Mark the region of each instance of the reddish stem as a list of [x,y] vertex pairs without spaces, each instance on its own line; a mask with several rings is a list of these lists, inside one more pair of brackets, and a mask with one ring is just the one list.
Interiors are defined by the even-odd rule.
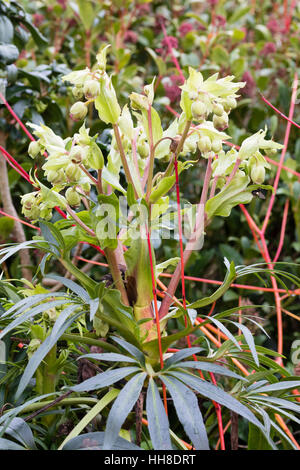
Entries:
[[287,199],[285,203],[284,209],[282,222],[280,236],[279,244],[274,258],[273,260],[274,264],[278,259],[280,255],[283,245],[285,236],[285,232],[286,228],[287,220],[289,205],[289,199]]

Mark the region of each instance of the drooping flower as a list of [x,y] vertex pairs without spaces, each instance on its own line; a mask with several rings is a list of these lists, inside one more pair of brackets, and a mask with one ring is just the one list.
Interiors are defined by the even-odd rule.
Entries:
[[267,57],[268,55],[273,53],[276,52],[276,45],[272,42],[266,42],[262,50],[260,51],[260,55],[264,57]]
[[182,83],[182,78],[178,75],[173,75],[163,80],[163,85],[165,89],[165,93],[166,95],[170,100],[170,102],[174,102],[180,97],[181,93],[181,91],[179,87]]
[[184,37],[188,33],[194,29],[193,25],[189,22],[186,21],[181,24],[178,30],[181,37]]
[[245,71],[242,77],[242,80],[247,83],[246,84],[242,91],[242,94],[249,97],[253,97],[255,92],[255,82],[250,72],[249,71]]
[[124,42],[133,43],[133,44],[137,43],[138,39],[138,37],[137,33],[131,30],[127,30],[124,35]]

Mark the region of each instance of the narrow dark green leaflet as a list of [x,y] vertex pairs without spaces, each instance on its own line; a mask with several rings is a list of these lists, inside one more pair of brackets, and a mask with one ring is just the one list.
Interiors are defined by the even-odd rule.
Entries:
[[228,408],[247,419],[261,429],[263,429],[263,427],[259,420],[255,416],[250,409],[241,403],[231,395],[225,392],[220,388],[195,376],[194,375],[180,372],[170,372],[171,375],[177,378],[205,397],[215,401],[220,404]]
[[252,354],[254,360],[257,366],[259,367],[259,362],[258,357],[255,346],[254,340],[252,334],[248,328],[244,325],[239,323],[233,322],[242,332]]
[[121,391],[111,408],[107,421],[103,446],[103,450],[109,450],[115,443],[118,437],[122,425],[131,410],[138,399],[140,394],[147,374],[143,372],[132,377]]
[[199,407],[196,395],[185,385],[183,383],[172,376],[162,375],[161,379],[168,389],[172,397],[178,418],[182,424],[185,431],[193,443],[196,450],[209,450],[209,445],[206,430]]
[[64,277],[52,274],[48,274],[47,277],[56,280],[62,284],[70,290],[79,296],[83,301],[88,302],[91,300],[89,295],[85,289],[84,289],[79,285],[70,279],[68,279]]
[[[61,306],[67,303],[70,303],[70,300],[66,299],[60,299],[62,300],[57,300],[39,305],[24,313],[16,318],[9,324],[3,330],[0,334],[0,339],[4,337],[7,333],[11,331],[21,324],[25,322],[26,320],[31,319],[38,314],[43,312],[51,308]],[[75,306],[78,307],[78,305]]]
[[193,347],[189,348],[185,348],[175,353],[165,361],[164,369],[168,368],[172,365],[183,360],[184,359],[200,352],[203,351],[203,348],[197,347]]
[[260,388],[255,389],[255,393],[263,393],[289,389],[294,388],[296,388],[295,389],[300,387],[300,380],[295,381],[293,380],[288,380],[284,381],[283,379],[283,381],[276,383],[260,387]]
[[78,305],[71,305],[62,311],[59,316],[54,325],[50,335],[47,337],[41,345],[34,353],[30,359],[20,380],[16,394],[16,400],[22,394],[36,370],[44,358],[53,347],[64,332],[72,323],[84,313],[82,311],[68,318],[71,313],[78,308]]
[[174,364],[170,370],[174,368],[190,368],[200,370],[207,371],[221,375],[227,376],[235,378],[239,380],[246,380],[245,378],[231,371],[226,368],[208,361],[186,361]]
[[101,360],[105,361],[116,362],[128,362],[137,363],[136,359],[133,359],[132,357],[121,354],[115,353],[97,353],[93,354],[86,354],[77,358],[80,359],[85,358],[89,359],[93,359],[101,361]]
[[172,446],[170,438],[169,429],[169,422],[157,387],[152,377],[151,379],[150,377],[147,391],[146,404],[146,410],[147,414],[148,426],[149,431],[153,447],[156,450],[172,450]]
[[113,370],[106,371],[84,381],[84,382],[69,388],[75,392],[85,392],[93,390],[97,390],[111,385],[129,375],[136,372],[141,370],[137,367],[124,367]]
[[133,345],[129,343],[121,338],[115,336],[111,336],[111,338],[121,346],[133,356],[142,364],[144,364],[145,360],[143,353],[137,348]]
[[228,289],[233,281],[236,277],[236,273],[234,263],[232,262],[231,261],[229,269],[226,274],[223,284],[210,296],[196,301],[188,305],[188,308],[201,308],[205,306],[209,305],[221,297]]

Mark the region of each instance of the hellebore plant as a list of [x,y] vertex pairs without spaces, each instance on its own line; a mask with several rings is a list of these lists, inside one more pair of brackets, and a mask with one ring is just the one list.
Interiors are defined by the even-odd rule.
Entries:
[[[76,100],[70,111],[72,119],[83,122],[90,106],[94,106],[100,118],[111,130],[111,142],[109,154],[104,157],[97,141],[97,135],[92,136],[84,121],[74,136],[63,139],[46,126],[30,124],[38,140],[29,145],[29,155],[34,158],[41,154],[46,156],[42,167],[47,183],[42,183],[35,173],[31,176],[35,191],[22,197],[22,211],[27,218],[40,224],[41,234],[25,245],[46,251],[39,270],[44,274],[47,261],[52,257],[56,258],[79,283],[55,275],[51,276],[66,286],[69,292],[36,292],[9,308],[2,317],[13,320],[2,330],[1,337],[44,311],[43,326],[32,326],[32,341],[28,349],[29,361],[18,386],[17,397],[21,396],[35,373],[37,394],[54,393],[57,374],[66,358],[56,358],[55,344],[60,339],[91,344],[92,336],[65,333],[72,325],[78,326],[87,313],[97,337],[104,337],[113,330],[118,336],[111,337],[118,346],[98,339],[97,344],[110,352],[81,356],[95,361],[121,363],[124,367],[110,369],[71,387],[69,392],[81,393],[108,387],[125,378],[129,378],[122,390],[117,392],[107,420],[105,435],[98,436],[100,448],[114,448],[123,423],[140,396],[147,390],[146,407],[149,431],[153,448],[171,450],[174,433],[170,434],[167,413],[166,389],[170,394],[178,417],[195,449],[209,449],[207,432],[195,392],[204,396],[242,416],[259,429],[271,447],[276,448],[269,431],[271,426],[282,434],[275,421],[292,406],[299,411],[298,406],[282,396],[275,417],[270,418],[264,410],[266,394],[282,389],[282,394],[299,385],[299,381],[291,380],[286,370],[286,381],[280,382],[273,373],[279,366],[269,358],[271,385],[265,385],[259,361],[264,363],[266,350],[255,347],[251,333],[245,326],[228,319],[237,310],[230,310],[211,317],[200,314],[195,310],[211,304],[223,295],[236,278],[252,273],[270,273],[300,283],[296,277],[279,270],[269,270],[262,264],[250,266],[236,266],[225,259],[227,273],[223,283],[211,296],[188,303],[183,291],[182,303],[174,296],[185,266],[194,250],[201,249],[205,235],[205,229],[215,216],[228,217],[233,207],[250,202],[259,189],[273,189],[264,184],[265,170],[270,168],[262,152],[275,152],[283,146],[266,138],[267,130],[261,130],[244,140],[239,150],[226,146],[230,137],[226,133],[230,111],[237,106],[238,93],[245,83],[236,83],[233,76],[219,78],[217,73],[205,80],[200,72],[190,68],[188,77],[181,87],[181,114],[164,131],[159,114],[154,107],[154,81],[144,87],[144,94],[131,93],[130,102],[121,109],[112,82],[106,71],[107,46],[98,53],[95,67],[72,72],[63,78],[71,85]],[[106,258],[113,281],[97,283],[71,263],[71,250],[80,242],[100,247]],[[167,351],[173,343],[197,330],[201,319],[201,325],[214,324],[228,339],[222,348],[207,357],[198,354],[204,349],[197,347],[183,349],[173,354]],[[178,175],[201,161],[207,162],[200,203],[180,209]],[[178,229],[182,256],[156,264],[153,243],[156,232],[162,236]],[[177,266],[160,304],[157,299],[156,286],[159,274],[169,266]],[[230,394],[203,379],[206,372],[237,380]],[[238,363],[239,352],[256,372],[245,379],[232,370]],[[52,387],[40,386],[42,361],[53,368]],[[177,333],[167,334],[168,318],[185,317],[185,327]],[[177,192],[178,211],[174,211],[169,197],[174,186]],[[6,247],[1,252],[3,262],[16,251],[16,247]],[[242,332],[238,339],[223,325],[227,322]],[[155,173],[155,160],[165,163],[165,171]],[[65,217],[51,223],[54,208]],[[184,234],[187,241],[183,251],[182,217],[185,224]],[[192,373],[191,369],[200,370],[201,378]],[[159,397],[161,384],[164,402]],[[242,334],[247,344],[241,345]],[[198,360],[184,361],[192,356]],[[283,437],[294,447],[289,437]]]

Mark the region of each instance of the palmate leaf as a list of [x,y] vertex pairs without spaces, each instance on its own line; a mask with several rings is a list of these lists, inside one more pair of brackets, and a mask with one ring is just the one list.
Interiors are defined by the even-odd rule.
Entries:
[[112,406],[107,420],[103,446],[103,450],[109,450],[116,442],[122,425],[131,410],[138,399],[140,394],[147,374],[145,372],[141,372],[130,379],[121,391]]
[[70,387],[70,390],[77,392],[87,392],[93,390],[97,390],[102,388],[107,387],[115,383],[129,375],[140,371],[139,367],[125,367],[112,370],[108,370],[95,376],[88,379],[77,385]]
[[148,427],[153,447],[156,450],[172,450],[169,429],[169,423],[168,418],[166,413],[157,387],[152,377],[150,377],[147,391],[146,404],[146,408],[148,423]]
[[208,438],[196,395],[186,386],[183,383],[172,376],[168,375],[161,375],[161,379],[171,394],[178,418],[182,424],[185,431],[193,443],[196,450],[209,450]]
[[251,422],[264,431],[263,426],[250,409],[244,405],[235,398],[229,394],[225,392],[220,388],[213,384],[200,379],[200,378],[192,374],[185,373],[176,371],[177,372],[170,372],[171,375],[177,378],[190,387],[199,393],[203,396],[220,404],[226,407],[247,419],[247,420]]
[[61,312],[53,327],[51,333],[34,353],[30,359],[20,380],[16,394],[16,399],[19,398],[25,389],[36,370],[42,361],[48,353],[51,350],[65,330],[85,312],[81,311],[72,316],[73,317],[68,318],[71,313],[78,308],[78,305],[71,305],[65,309]]

